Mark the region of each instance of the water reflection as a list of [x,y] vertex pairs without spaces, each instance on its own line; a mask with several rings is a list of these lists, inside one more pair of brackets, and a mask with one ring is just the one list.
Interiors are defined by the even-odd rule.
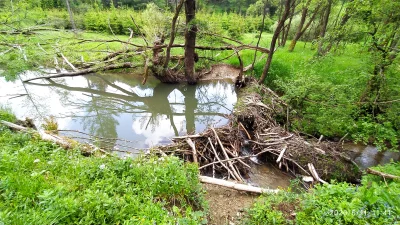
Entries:
[[[99,142],[102,147],[113,147],[146,148],[154,145],[169,143],[171,137],[191,133],[200,132],[210,125],[219,126],[227,122],[226,116],[230,113],[236,101],[236,92],[233,84],[226,81],[216,81],[199,84],[195,86],[189,86],[185,84],[167,85],[151,79],[144,85],[140,85],[141,78],[131,75],[120,75],[108,74],[104,75],[95,75],[39,81],[34,83],[8,82],[0,79],[0,102],[11,107],[18,117],[30,117],[40,124],[44,117],[52,115],[56,117],[59,124],[59,129],[66,130],[78,130],[94,136],[103,137]],[[66,132],[62,134],[81,138],[81,140],[85,140],[85,135],[77,133]],[[8,99],[11,94],[29,94],[18,98]],[[37,76],[34,74],[28,73],[24,76]]]

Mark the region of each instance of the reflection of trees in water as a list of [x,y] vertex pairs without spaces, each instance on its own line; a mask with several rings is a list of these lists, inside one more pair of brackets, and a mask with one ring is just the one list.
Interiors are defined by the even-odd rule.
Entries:
[[[110,138],[115,140],[118,136],[116,129],[118,122],[114,117],[118,117],[118,112],[114,111],[108,110],[108,108],[112,103],[109,98],[98,95],[92,93],[88,95],[91,99],[87,103],[80,106],[86,111],[88,116],[82,118],[81,120],[83,127],[83,129],[89,131],[90,134],[101,137]],[[97,90],[105,92],[107,88],[107,84],[103,82],[94,82],[87,78],[87,82],[88,88]],[[100,142],[100,147],[105,148],[109,148],[115,146],[115,142],[109,143]]]
[[[78,108],[80,112],[69,112],[69,116],[73,118],[79,118],[83,125],[84,129],[88,131],[93,135],[110,138],[117,138],[117,133],[116,128],[118,124],[117,117],[122,113],[134,114],[133,120],[139,119],[141,129],[151,129],[153,132],[161,123],[159,122],[167,117],[176,136],[179,132],[173,119],[178,116],[184,116],[186,120],[186,129],[187,133],[193,133],[196,129],[195,124],[198,122],[209,125],[214,121],[216,116],[224,117],[224,114],[219,113],[224,106],[229,93],[224,93],[225,90],[230,90],[229,86],[231,84],[220,82],[211,84],[213,93],[210,93],[210,84],[200,84],[196,86],[178,85],[174,85],[159,83],[154,86],[152,95],[149,96],[139,95],[132,90],[135,89],[140,94],[141,90],[149,91],[149,87],[143,88],[136,84],[140,81],[129,81],[127,85],[116,85],[122,82],[117,79],[95,75],[95,76],[85,76],[87,83],[84,87],[73,87],[62,83],[49,80],[47,84],[33,83],[29,85],[45,86],[53,88],[62,96],[65,107],[73,107]],[[173,91],[178,91],[182,94],[184,98],[177,102],[170,102],[168,98]],[[86,97],[77,99],[76,95],[71,95],[70,92],[80,92]],[[175,108],[180,107],[185,109],[184,112]],[[86,115],[78,115],[84,111]],[[224,112],[229,112],[229,109],[224,109]],[[133,89],[131,85],[137,85]],[[131,88],[127,88],[128,84]]]

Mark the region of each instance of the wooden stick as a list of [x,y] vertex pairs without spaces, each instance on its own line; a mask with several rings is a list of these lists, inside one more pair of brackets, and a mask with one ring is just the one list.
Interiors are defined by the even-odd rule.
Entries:
[[264,193],[275,194],[279,192],[279,190],[275,189],[268,189],[251,186],[245,184],[241,184],[233,182],[220,179],[213,178],[205,176],[199,176],[200,181],[204,183],[212,184],[221,186],[234,189],[236,190],[249,192],[256,193]]
[[[244,166],[248,168],[251,168],[248,164],[244,163],[240,158],[236,160]],[[235,157],[239,157],[230,151],[231,150],[226,149],[224,150],[231,156],[237,158]]]
[[[283,156],[284,159],[289,161],[293,163],[294,164],[304,172],[306,173],[304,174],[311,175],[311,174],[300,165],[295,161],[293,159]],[[272,151],[270,151],[271,153],[279,156],[278,154]]]
[[308,165],[309,170],[311,173],[311,174],[314,178],[316,180],[324,184],[327,184],[327,182],[321,179],[316,171],[316,170],[312,163],[308,163],[307,165]]
[[230,161],[236,160],[249,158],[254,157],[256,157],[266,152],[272,151],[274,149],[266,149],[254,155],[242,156],[234,158],[224,159],[226,160],[218,160],[218,161],[207,164],[200,167],[198,168],[201,169],[202,169],[217,163],[220,163]]
[[[220,164],[225,168],[232,177],[234,177],[233,172],[223,163],[222,162],[219,157],[214,147],[214,145],[213,145],[210,137],[208,137],[208,140],[210,144],[215,156]],[[201,169],[200,167],[199,169]]]
[[277,160],[276,161],[278,164],[280,162],[287,148],[287,147],[286,145],[280,153]]
[[[229,156],[228,156],[226,151],[224,147],[217,134],[217,133],[213,127],[211,127],[212,132],[213,131],[216,138],[226,159],[229,159]],[[228,164],[232,170],[234,175],[235,175],[235,177],[238,181],[242,181],[242,179],[240,175],[238,173],[233,166],[232,162],[230,161],[228,161]]]
[[171,139],[183,139],[190,138],[194,138],[203,137],[201,135],[197,134],[193,135],[191,135],[181,136],[174,137]]
[[191,148],[192,148],[193,162],[197,164],[198,162],[197,157],[197,153],[194,142],[189,138],[187,138],[186,141]]
[[370,174],[371,174],[383,177],[384,178],[391,179],[395,179],[400,180],[400,176],[396,176],[396,175],[389,174],[374,170],[370,168],[367,168],[366,172]]
[[73,64],[69,62],[67,58],[61,53],[59,53],[60,55],[66,63],[70,66],[73,71],[77,72],[78,70]]
[[322,134],[318,140],[317,144],[321,144],[320,143],[322,140],[324,136]]
[[250,135],[244,126],[240,121],[239,124],[243,129],[247,135],[249,140],[250,138],[251,140],[251,136]]
[[48,134],[44,132],[39,132],[35,130],[31,129],[15,124],[11,123],[6,121],[0,120],[0,123],[5,125],[11,128],[22,131],[26,132],[31,131],[31,132],[39,134],[40,138],[44,140],[53,142],[57,144],[58,144],[64,148],[69,149],[71,148],[71,144],[67,141],[61,137],[54,135]]

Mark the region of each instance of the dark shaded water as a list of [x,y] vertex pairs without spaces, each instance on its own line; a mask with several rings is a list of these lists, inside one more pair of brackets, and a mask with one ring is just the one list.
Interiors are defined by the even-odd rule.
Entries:
[[388,151],[380,152],[376,147],[368,145],[356,144],[351,143],[347,143],[343,146],[347,151],[347,152],[360,167],[360,168],[364,169],[373,166],[379,165],[383,165],[392,161],[400,161],[400,153],[398,152],[390,152]]
[[[102,147],[109,148],[130,149],[134,148],[139,149],[148,148],[155,145],[170,143],[172,137],[189,133],[197,133],[205,130],[207,126],[220,126],[228,123],[226,116],[230,114],[237,99],[234,84],[228,81],[212,81],[200,83],[194,87],[183,84],[169,85],[161,83],[154,79],[149,79],[145,85],[141,85],[141,77],[127,74],[105,74],[63,78],[48,80],[39,80],[34,83],[8,82],[0,77],[0,97],[1,105],[9,106],[19,118],[32,117],[37,124],[42,124],[45,117],[54,116],[60,130],[76,130],[84,133],[65,131],[61,132],[62,135],[78,138],[82,141],[91,142],[93,138]],[[26,73],[21,79],[38,75],[33,73]],[[20,97],[12,98],[19,94],[26,94]]]

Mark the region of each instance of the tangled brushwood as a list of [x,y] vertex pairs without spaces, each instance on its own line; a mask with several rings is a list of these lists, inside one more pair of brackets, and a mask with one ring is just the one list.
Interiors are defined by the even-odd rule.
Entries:
[[[361,175],[356,164],[346,155],[340,143],[305,138],[296,133],[287,131],[282,125],[288,118],[288,106],[280,99],[278,95],[268,88],[251,82],[247,87],[241,90],[236,109],[228,124],[222,127],[216,128],[211,127],[200,134],[177,137],[171,145],[159,147],[164,153],[178,155],[186,161],[198,163],[201,173],[208,175],[241,181],[246,178],[254,161],[273,163],[281,169],[291,174],[323,183],[330,180],[356,182]],[[283,121],[279,123],[279,119]]]

